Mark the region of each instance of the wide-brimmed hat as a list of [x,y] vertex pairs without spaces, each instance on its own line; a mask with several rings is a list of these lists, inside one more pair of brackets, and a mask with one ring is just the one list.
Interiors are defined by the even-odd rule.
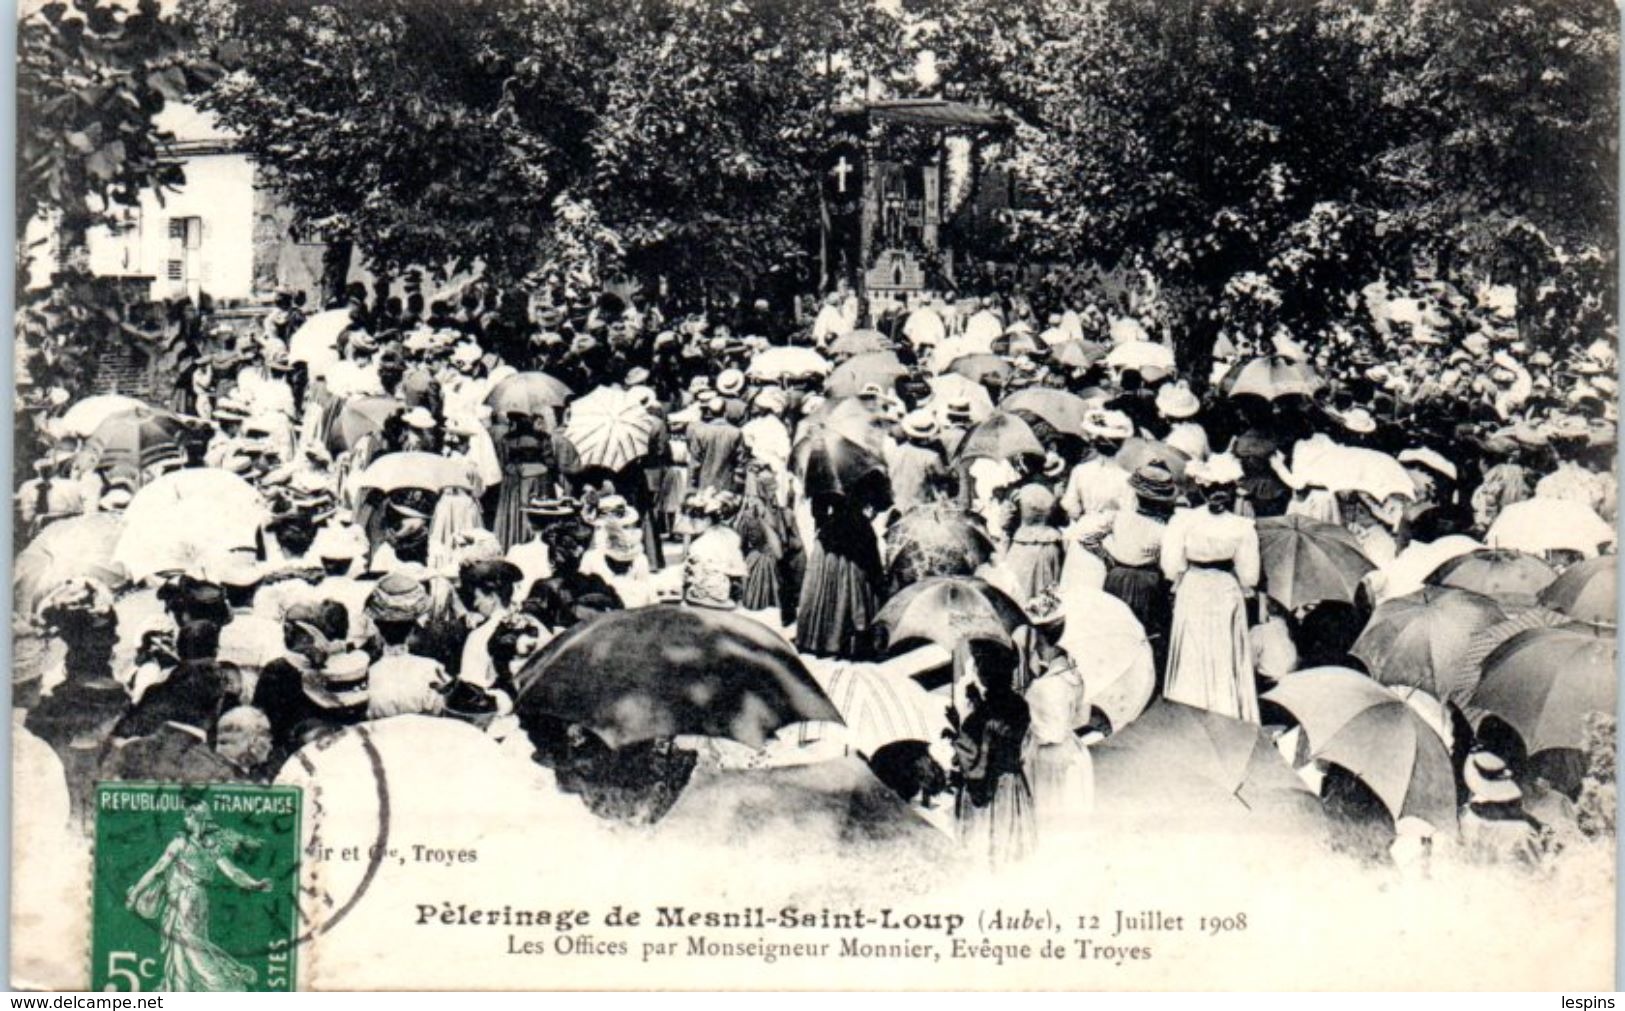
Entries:
[[642,552],[642,532],[640,527],[633,525],[617,525],[605,526],[603,538],[603,549],[606,557],[616,562],[627,563],[634,562]]
[[646,368],[640,366],[632,368],[628,371],[625,378],[625,382],[628,387],[634,387],[646,385],[649,381],[651,377],[650,371]]
[[905,415],[901,422],[902,431],[907,437],[920,440],[928,440],[936,438],[939,433],[939,425],[936,418],[931,412],[923,410],[915,410]]
[[370,658],[366,653],[359,651],[349,651],[336,654],[328,658],[321,668],[320,674],[322,685],[338,706],[347,708],[364,704],[368,701],[369,692],[368,673]]
[[1165,465],[1155,460],[1139,466],[1129,478],[1129,485],[1138,498],[1149,502],[1162,503],[1176,502],[1178,491],[1172,471]]
[[1230,453],[1215,454],[1205,461],[1194,460],[1187,464],[1185,472],[1187,477],[1198,485],[1206,487],[1217,487],[1236,484],[1243,478],[1244,472],[1238,459]]
[[378,346],[377,342],[364,330],[350,331],[347,339],[349,346],[352,350],[364,352],[373,352],[377,350]]
[[1377,426],[1375,420],[1369,411],[1362,407],[1355,407],[1335,415],[1341,426],[1347,431],[1357,434],[1369,434],[1375,431]]
[[722,568],[705,560],[690,558],[685,565],[683,576],[683,600],[686,605],[713,610],[733,610],[738,606],[732,595],[732,580]]
[[562,497],[533,497],[523,506],[522,511],[528,516],[550,519],[561,519],[575,516],[579,513],[580,505],[579,501],[573,498]]
[[745,376],[740,370],[731,368],[722,371],[717,378],[716,384],[719,392],[727,396],[734,396],[743,390],[745,383]]
[[329,523],[317,531],[309,552],[318,558],[338,561],[353,560],[366,554],[369,545],[363,529],[352,524]]
[[431,600],[428,592],[421,582],[403,573],[393,571],[380,579],[366,599],[365,613],[375,621],[406,622],[415,621],[429,610]]
[[483,352],[478,344],[471,341],[461,341],[453,348],[450,356],[454,364],[461,366],[470,367],[479,362],[483,356]]
[[1045,590],[1030,598],[1022,604],[1023,610],[1029,622],[1036,627],[1052,627],[1064,621],[1066,617],[1062,601],[1052,590]]
[[1162,387],[1158,390],[1155,401],[1156,408],[1163,417],[1177,420],[1192,417],[1200,411],[1200,401],[1184,382],[1176,382]]
[[1493,753],[1482,751],[1470,754],[1464,770],[1464,781],[1473,801],[1481,803],[1509,803],[1521,799],[1522,793],[1505,761]]
[[776,414],[782,413],[788,407],[788,400],[783,390],[775,387],[769,387],[761,390],[755,395],[752,402],[758,408],[769,413]]
[[1122,441],[1134,435],[1134,424],[1127,415],[1119,411],[1103,409],[1094,409],[1085,414],[1080,426],[1082,432],[1086,437],[1097,440]]
[[424,430],[434,429],[436,423],[434,417],[425,407],[414,407],[402,415],[402,422],[409,427]]
[[969,398],[961,397],[948,400],[945,406],[945,417],[948,422],[958,424],[969,424],[972,420],[972,405]]

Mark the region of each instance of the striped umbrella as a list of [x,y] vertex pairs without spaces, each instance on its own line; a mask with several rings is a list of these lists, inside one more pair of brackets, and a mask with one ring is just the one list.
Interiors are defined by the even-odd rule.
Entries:
[[940,741],[948,727],[945,699],[930,693],[912,678],[888,676],[871,665],[808,661],[808,668],[839,712],[847,728],[847,739],[851,746],[871,757],[886,744],[902,740]]
[[565,436],[578,453],[582,465],[617,471],[647,453],[658,421],[627,391],[601,386],[570,406],[565,428]]
[[1476,633],[1453,665],[1447,676],[1447,694],[1440,696],[1456,703],[1469,718],[1479,718],[1484,714],[1472,706],[1471,695],[1483,676],[1485,659],[1501,645],[1518,634],[1533,629],[1553,628],[1572,624],[1574,620],[1560,612],[1539,606],[1521,610],[1507,618]]
[[336,455],[352,448],[366,435],[382,431],[386,421],[391,415],[404,410],[404,403],[392,397],[382,396],[360,396],[349,398],[340,410],[328,432],[326,443],[328,449]]

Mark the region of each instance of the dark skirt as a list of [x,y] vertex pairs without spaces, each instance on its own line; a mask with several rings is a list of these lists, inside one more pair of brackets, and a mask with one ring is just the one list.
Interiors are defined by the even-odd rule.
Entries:
[[546,469],[541,467],[522,467],[505,470],[501,484],[493,522],[493,531],[505,552],[515,544],[528,540],[530,535],[529,523],[524,510],[526,504],[534,497],[545,495],[548,490],[548,478]]
[[776,559],[761,551],[753,551],[746,560],[746,575],[744,579],[740,606],[747,610],[773,609],[782,611],[778,564]]
[[1103,587],[1104,591],[1123,601],[1141,623],[1151,644],[1159,672],[1164,668],[1162,662],[1167,654],[1168,630],[1171,624],[1172,610],[1172,589],[1164,579],[1158,565],[1154,562],[1144,566],[1131,566],[1113,562],[1107,572]]
[[860,658],[869,650],[870,626],[879,605],[877,592],[878,572],[870,571],[850,557],[829,550],[815,539],[808,550],[797,615],[796,647],[808,654],[854,659]]

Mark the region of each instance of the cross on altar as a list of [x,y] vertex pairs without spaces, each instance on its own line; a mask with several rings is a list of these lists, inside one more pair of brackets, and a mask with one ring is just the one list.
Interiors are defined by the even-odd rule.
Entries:
[[832,173],[837,177],[838,192],[844,194],[846,190],[846,177],[855,169],[843,155],[832,169]]

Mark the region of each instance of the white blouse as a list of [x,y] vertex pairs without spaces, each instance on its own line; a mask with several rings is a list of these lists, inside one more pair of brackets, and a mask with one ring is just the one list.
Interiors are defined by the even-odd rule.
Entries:
[[1261,565],[1256,527],[1252,519],[1232,513],[1216,514],[1204,508],[1179,510],[1171,520],[1162,544],[1161,566],[1169,581],[1176,581],[1193,564],[1229,562],[1237,580],[1244,589],[1251,589],[1259,583]]

